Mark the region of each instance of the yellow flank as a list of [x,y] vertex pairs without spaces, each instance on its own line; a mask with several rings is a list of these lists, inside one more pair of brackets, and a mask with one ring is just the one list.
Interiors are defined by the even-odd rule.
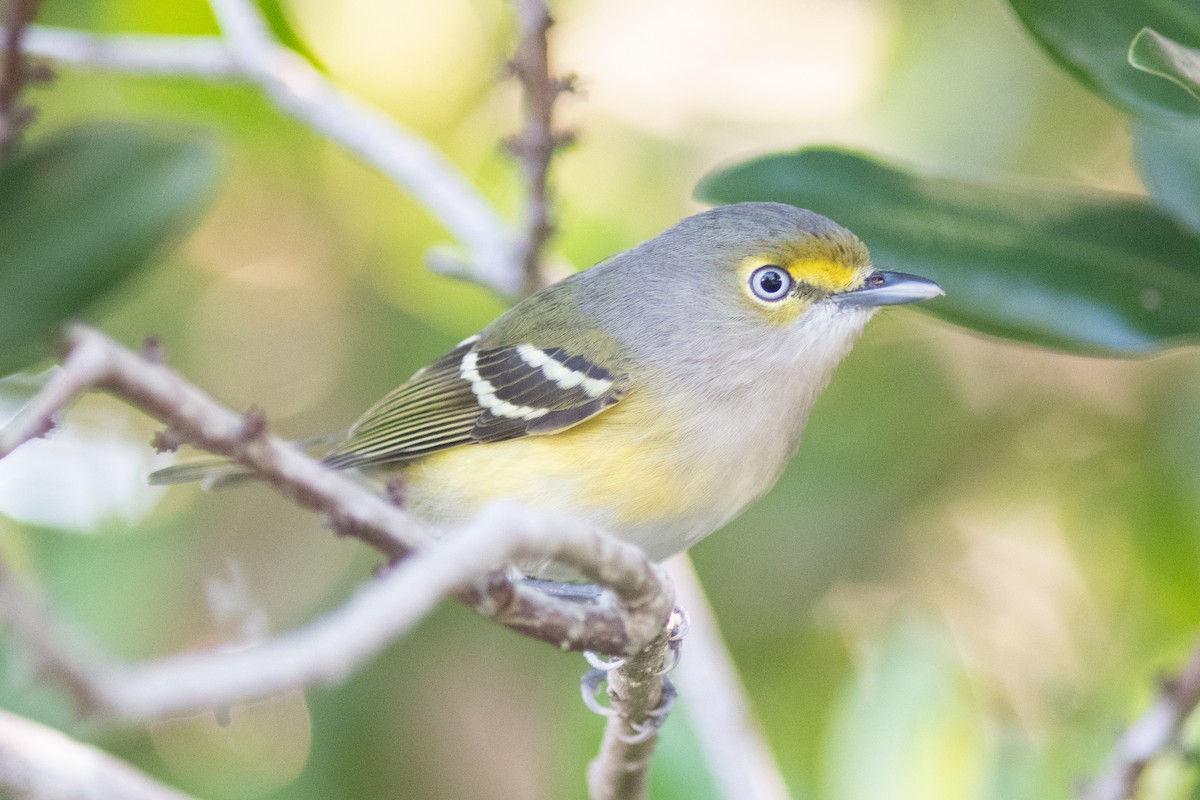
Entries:
[[461,446],[434,453],[402,468],[408,503],[414,512],[442,525],[467,520],[492,499],[507,498],[534,507],[576,515],[608,526],[675,518],[707,500],[711,487],[690,481],[688,472],[665,460],[682,449],[672,440],[683,434],[677,426],[663,425],[661,417],[651,425],[644,397],[631,396],[596,417],[567,430],[546,436],[528,436],[496,443]]

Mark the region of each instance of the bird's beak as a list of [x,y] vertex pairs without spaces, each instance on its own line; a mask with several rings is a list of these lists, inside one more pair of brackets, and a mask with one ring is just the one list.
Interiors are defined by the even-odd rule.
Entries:
[[928,279],[914,275],[896,272],[882,271],[874,271],[867,277],[862,287],[851,291],[836,295],[832,299],[840,305],[847,306],[877,306],[906,304],[944,295],[945,293],[938,284]]

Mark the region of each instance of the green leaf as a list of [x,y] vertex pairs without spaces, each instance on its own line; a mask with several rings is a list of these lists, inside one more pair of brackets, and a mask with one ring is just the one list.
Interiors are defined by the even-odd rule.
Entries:
[[1138,69],[1174,82],[1194,97],[1200,100],[1200,50],[1188,48],[1150,28],[1143,28],[1134,39],[1130,47],[1128,58],[1131,65]]
[[813,149],[764,157],[710,174],[697,187],[697,197],[709,202],[777,201],[811,209],[835,219],[857,233],[871,250],[876,266],[927,276],[941,283],[948,296],[919,304],[918,308],[955,323],[992,335],[1073,352],[1114,355],[1148,352],[1200,339],[1200,240],[1143,198],[1055,187],[1004,187],[952,179],[920,177],[844,151]]
[[1131,67],[1128,59],[1130,43],[1143,28],[1150,27],[1172,40],[1200,47],[1200,4],[1189,0],[1008,0],[1020,19],[1044,48],[1069,71],[1104,98],[1124,109],[1150,119],[1178,119],[1200,114],[1200,106],[1177,87]]
[[209,142],[190,136],[173,136],[130,125],[102,125],[70,130],[38,144],[0,170],[0,375],[28,366],[39,355],[52,330],[65,321],[79,315],[191,227],[214,190],[218,173],[218,156]]
[[1200,233],[1200,122],[1186,125],[1165,127],[1145,124],[1135,125],[1133,129],[1134,156],[1138,172],[1150,193],[1160,205],[1172,213],[1195,232]]

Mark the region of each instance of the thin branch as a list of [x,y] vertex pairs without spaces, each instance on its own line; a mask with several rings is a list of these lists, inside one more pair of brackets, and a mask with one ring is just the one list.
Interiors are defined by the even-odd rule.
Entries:
[[194,798],[159,783],[114,757],[98,749],[71,739],[59,732],[0,709],[0,796],[14,800],[194,800]]
[[[324,466],[292,445],[269,434],[261,414],[236,415],[155,359],[129,351],[95,330],[76,324],[65,331],[63,367],[0,433],[0,457],[50,429],[59,415],[83,393],[94,388],[106,391],[168,425],[168,437],[235,460],[297,504],[325,516],[338,532],[358,538],[395,561],[428,544],[418,533],[418,525],[409,515],[348,477]],[[565,650],[587,650],[615,655],[633,654],[658,635],[673,606],[673,596],[660,568],[646,561],[638,549],[596,536],[594,550],[558,554],[566,563],[616,595],[591,605],[554,598],[513,579],[506,570],[496,570],[458,594],[461,600],[505,626]],[[544,516],[529,512],[529,525],[546,525]]]
[[226,42],[217,37],[197,36],[94,34],[75,30],[43,26],[31,26],[22,44],[26,53],[63,64],[151,76],[193,77],[214,80],[249,80]]
[[788,800],[790,794],[776,761],[754,715],[735,665],[721,637],[717,622],[689,557],[683,553],[667,562],[666,567],[676,588],[678,605],[687,609],[691,622],[687,639],[687,653],[675,677],[682,695],[697,701],[685,703],[684,710],[696,735],[720,797],[730,800]]
[[508,67],[521,84],[524,97],[525,121],[519,134],[510,140],[509,149],[521,162],[525,184],[524,233],[518,255],[522,268],[524,295],[544,287],[546,280],[541,263],[544,248],[555,228],[551,213],[549,182],[549,170],[553,154],[571,139],[570,135],[556,132],[553,119],[555,103],[560,94],[571,91],[572,80],[555,78],[550,72],[548,34],[553,22],[544,0],[513,0],[518,23],[519,41]]
[[207,79],[240,79],[256,84],[276,106],[377,169],[424,206],[466,248],[469,266],[456,262],[453,269],[508,296],[516,296],[522,288],[522,271],[517,239],[491,206],[440,152],[424,139],[376,109],[341,91],[305,60],[273,39],[256,7],[247,0],[214,0],[213,8],[225,34],[224,38],[164,36],[106,36],[35,26],[24,51],[85,67],[136,73],[190,75]]
[[1119,741],[1104,773],[1080,794],[1080,800],[1129,800],[1135,797],[1144,771],[1153,760],[1179,744],[1179,734],[1184,724],[1200,704],[1200,647],[1198,645],[1181,671],[1175,678],[1164,681],[1156,699],[1147,711],[1129,727]]
[[118,665],[94,652],[83,654],[78,642],[67,641],[58,623],[24,593],[0,563],[0,611],[32,648],[42,670],[65,682],[83,710],[105,719],[122,722],[144,722],[178,712],[229,705],[296,687],[337,683],[391,642],[405,635],[443,600],[505,562],[524,559],[548,559],[569,565],[593,578],[610,578],[627,568],[632,573],[644,566],[652,570],[636,548],[572,520],[532,514],[512,504],[494,504],[447,539],[403,561],[378,580],[363,588],[343,606],[304,628],[234,649],[182,654],[132,665]]
[[37,0],[8,0],[3,40],[3,52],[0,61],[0,159],[7,158],[15,149],[25,128],[32,121],[34,113],[33,107],[20,103],[21,94],[30,78],[30,69],[23,56],[22,43],[36,10]]

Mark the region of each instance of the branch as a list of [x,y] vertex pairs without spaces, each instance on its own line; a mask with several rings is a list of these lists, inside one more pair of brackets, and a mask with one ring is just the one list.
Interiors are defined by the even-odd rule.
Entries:
[[1187,663],[1175,678],[1164,681],[1156,700],[1146,712],[1128,728],[1120,740],[1105,772],[1080,794],[1080,800],[1128,800],[1136,795],[1142,775],[1150,762],[1178,744],[1180,731],[1187,720],[1200,704],[1200,645],[1192,653]]
[[304,628],[235,649],[183,654],[132,665],[118,665],[93,652],[84,654],[77,642],[68,641],[56,620],[19,588],[0,562],[0,611],[32,649],[43,670],[66,683],[82,710],[116,722],[144,722],[180,712],[229,705],[297,687],[339,682],[391,642],[405,635],[443,600],[503,563],[523,559],[551,559],[597,577],[616,577],[619,570],[635,571],[644,559],[635,548],[571,520],[532,514],[512,504],[494,504],[446,540],[406,559],[375,582],[363,588],[343,606]]
[[757,723],[735,665],[721,637],[717,622],[689,557],[683,553],[665,564],[676,588],[678,605],[687,609],[691,620],[687,641],[687,657],[681,663],[676,679],[682,695],[699,701],[686,703],[685,710],[696,735],[720,797],[730,800],[788,800],[790,793],[772,753]]
[[[287,442],[270,435],[261,413],[234,414],[154,358],[127,350],[99,332],[77,324],[65,331],[63,367],[0,433],[0,457],[53,427],[56,417],[88,389],[105,390],[167,425],[167,432],[159,438],[174,444],[186,442],[240,463],[298,505],[325,516],[339,533],[360,539],[395,561],[430,543],[419,535],[416,520],[348,477],[326,467]],[[608,590],[597,603],[580,603],[554,598],[511,578],[506,570],[498,569],[458,593],[460,598],[481,613],[514,630],[567,650],[587,650],[615,655],[633,654],[658,635],[673,606],[672,593],[661,569],[647,561],[637,548],[605,537],[593,536],[589,547],[577,546],[557,553],[562,562]],[[532,530],[555,525],[558,521],[528,511],[520,517]]]
[[33,120],[34,108],[20,103],[20,96],[31,76],[31,72],[22,55],[22,42],[36,10],[36,0],[9,0],[7,17],[3,34],[3,57],[0,61],[0,160],[7,158],[15,149],[25,128]]
[[[772,754],[757,725],[735,667],[721,639],[714,616],[687,554],[681,554],[665,564],[682,607],[689,610],[687,658],[682,660],[676,679],[683,695],[692,699],[685,708],[720,796],[732,800],[786,800],[791,796]],[[640,653],[609,673],[609,692],[613,708],[598,758],[591,765],[588,775],[592,800],[627,800],[646,797],[647,772],[663,715],[651,713],[662,700],[660,674],[671,643],[669,630]]]
[[648,770],[658,739],[658,731],[674,698],[664,693],[664,676],[675,656],[671,651],[673,631],[669,627],[644,649],[607,673],[608,695],[612,704],[598,756],[589,766],[587,774],[590,800],[645,800],[647,793]]
[[517,238],[491,206],[441,153],[425,140],[376,109],[338,89],[308,62],[273,39],[257,8],[248,0],[211,0],[225,37],[109,36],[35,26],[24,45],[26,53],[99,69],[160,75],[188,75],[208,79],[237,79],[256,84],[276,106],[374,167],[422,204],[467,250],[469,265],[454,263],[453,269],[508,296],[516,296],[522,288],[522,269]]
[[243,69],[228,45],[218,37],[195,36],[94,34],[68,29],[34,25],[29,29],[22,45],[26,54],[46,58],[61,64],[154,76],[192,77],[216,80],[248,80]]
[[547,33],[553,22],[544,0],[513,0],[519,31],[518,45],[508,67],[520,83],[524,94],[525,121],[520,133],[509,141],[509,149],[521,162],[525,184],[524,235],[517,255],[522,267],[524,295],[531,293],[545,286],[546,278],[541,267],[542,252],[555,227],[551,215],[548,179],[550,164],[555,152],[570,141],[571,135],[555,132],[553,121],[554,104],[559,95],[572,90],[573,80],[554,78],[550,73]]
[[69,738],[57,731],[0,709],[0,796],[14,800],[195,800],[189,796],[161,784],[107,753]]

